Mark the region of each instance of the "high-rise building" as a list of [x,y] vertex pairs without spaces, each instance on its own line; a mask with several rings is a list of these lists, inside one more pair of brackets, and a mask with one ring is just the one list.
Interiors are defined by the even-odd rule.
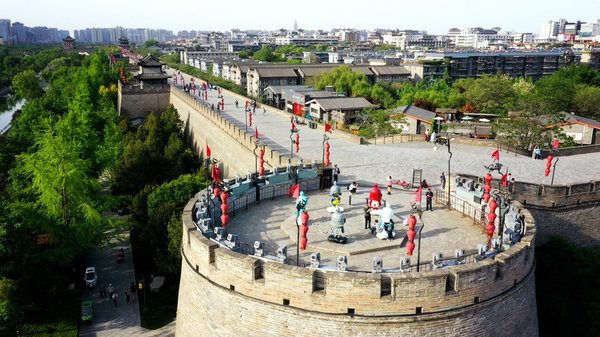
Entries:
[[550,20],[543,22],[540,31],[539,39],[550,39],[555,38],[558,36],[559,30],[559,22],[557,21]]
[[12,31],[13,40],[17,43],[25,43],[27,42],[26,37],[26,30],[24,24],[23,24],[19,22],[14,22],[12,25],[11,33]]
[[9,43],[12,37],[11,30],[11,20],[7,19],[0,19],[0,35],[3,39],[5,44]]

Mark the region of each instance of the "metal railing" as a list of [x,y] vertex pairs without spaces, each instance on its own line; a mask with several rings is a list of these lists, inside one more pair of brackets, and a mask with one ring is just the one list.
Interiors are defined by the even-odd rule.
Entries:
[[[455,211],[460,213],[463,217],[467,217],[471,218],[473,224],[479,226],[483,229],[485,224],[485,213],[482,206],[475,206],[471,203],[454,195],[450,195],[450,201],[451,209]],[[439,204],[447,205],[448,203],[447,195],[446,191],[436,190],[434,197],[435,202]]]

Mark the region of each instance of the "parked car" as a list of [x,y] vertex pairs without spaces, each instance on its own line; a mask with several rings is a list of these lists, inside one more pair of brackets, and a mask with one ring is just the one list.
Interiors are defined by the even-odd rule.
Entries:
[[90,300],[83,300],[81,306],[81,321],[84,323],[90,323],[93,319],[93,312],[92,301]]
[[87,267],[85,271],[85,275],[84,280],[87,287],[91,288],[95,286],[96,286],[97,282],[98,276],[96,272],[95,267]]

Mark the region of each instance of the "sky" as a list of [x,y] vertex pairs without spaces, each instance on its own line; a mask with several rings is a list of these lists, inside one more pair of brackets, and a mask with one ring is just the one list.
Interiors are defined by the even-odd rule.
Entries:
[[305,0],[301,1],[279,0],[269,0],[249,1],[245,0],[211,1],[194,0],[184,1],[134,0],[7,0],[0,8],[0,19],[8,19],[21,22],[27,26],[45,26],[68,30],[72,33],[74,29],[122,27],[129,28],[161,28],[171,30],[175,33],[180,30],[225,31],[235,28],[243,30],[254,29],[269,30],[292,29],[296,20],[299,28],[328,30],[338,28],[372,29],[376,28],[425,30],[432,34],[444,34],[451,28],[481,27],[486,28],[499,27],[510,31],[539,33],[541,25],[546,20],[564,18],[570,21],[596,22],[600,17],[600,0],[577,0],[572,2],[561,0],[510,0],[498,1],[454,0],[406,0],[331,1]]

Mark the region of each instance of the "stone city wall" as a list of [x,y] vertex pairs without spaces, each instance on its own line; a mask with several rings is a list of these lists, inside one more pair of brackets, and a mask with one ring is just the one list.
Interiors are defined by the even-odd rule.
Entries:
[[[191,219],[195,198],[185,206],[183,218],[182,254],[183,258],[176,332],[178,336],[194,336],[199,331],[221,336],[252,335],[277,336],[296,333],[306,336],[338,335],[391,336],[462,336],[479,334],[489,336],[538,336],[534,278],[534,251],[535,223],[528,210],[520,209],[526,220],[526,231],[521,241],[495,258],[427,272],[389,273],[342,272],[285,265],[271,260],[237,253],[225,248],[203,236]],[[316,288],[314,279],[324,278],[324,288]],[[383,283],[391,285],[391,291],[382,292]]]
[[[255,170],[255,136],[246,133],[218,113],[203,105],[187,94],[175,88],[172,88],[170,101],[179,112],[180,119],[184,122],[186,135],[194,149],[200,154],[204,154],[207,143],[211,149],[211,157],[218,159],[222,166],[223,177],[232,177],[238,174],[243,175],[247,172]],[[265,169],[269,170],[275,167],[288,165],[289,157],[265,146]],[[299,158],[293,158],[292,165],[297,164]]]

